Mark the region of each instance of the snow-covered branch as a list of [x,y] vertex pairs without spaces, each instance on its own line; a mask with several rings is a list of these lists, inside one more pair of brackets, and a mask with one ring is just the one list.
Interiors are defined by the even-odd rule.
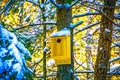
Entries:
[[37,6],[41,9],[43,8],[45,4],[40,4],[32,0],[29,0],[27,1]]
[[[1,27],[0,35],[1,33],[0,38],[1,43],[0,46],[0,79],[10,80],[12,76],[13,77],[14,76],[13,80],[14,79],[18,79],[22,80],[26,78],[25,74],[31,75],[32,73],[31,69],[27,66],[25,59],[27,59],[31,58],[31,55],[29,51],[25,48],[23,44],[18,41],[16,36],[14,36],[16,35],[12,33],[3,28],[2,28],[3,26],[0,22],[0,29]],[[7,46],[4,46],[5,45]]]
[[47,22],[43,23],[39,23],[26,25],[18,28],[15,28],[14,31],[17,30],[25,28],[29,26],[33,26],[44,25],[56,25],[56,23],[54,22]]
[[112,62],[120,59],[120,56],[118,56],[109,60],[110,64]]
[[115,64],[110,67],[110,71],[106,73],[109,75],[120,75],[120,64]]
[[[74,72],[77,73],[94,73],[94,71],[86,70],[87,71],[79,70]],[[120,72],[118,70],[115,72],[107,72],[108,75],[120,75]]]
[[88,70],[83,70],[85,71],[81,70],[76,70],[75,73],[94,73],[94,71]]
[[80,0],[76,0],[75,2],[70,5],[70,8],[78,3]]
[[80,32],[90,28],[94,26],[99,24],[101,22],[96,22],[92,24],[80,29],[76,32],[75,31],[74,35]]
[[74,3],[70,4],[69,3],[61,4],[56,3],[54,0],[50,0],[52,4],[58,8],[62,8],[64,5],[66,9],[69,9],[73,6],[77,4],[80,0],[76,0]]
[[112,46],[111,47],[111,48],[116,47],[120,47],[120,42],[114,42]]
[[119,27],[120,27],[120,25],[116,24],[111,18],[102,11],[98,9],[93,7],[93,6],[83,4],[83,5],[92,9],[93,9],[98,12],[102,15],[108,19],[115,25]]
[[[86,16],[93,15],[101,15],[101,13],[97,12],[85,12],[87,13],[73,15],[72,19],[73,18],[77,18]],[[116,14],[115,16],[114,14],[114,18],[120,20],[120,14]]]
[[82,24],[84,22],[82,21],[79,22],[75,24],[70,23],[70,28],[72,29]]
[[84,17],[84,16],[95,15],[100,15],[100,13],[98,12],[87,12],[83,14],[81,14],[73,15],[73,18]]
[[[54,73],[50,73],[46,75],[48,76],[46,77],[57,76],[57,73],[55,72]],[[39,77],[42,78],[43,76],[43,74],[39,74]]]
[[2,10],[0,11],[0,15],[4,13],[5,16],[8,14],[10,9],[11,9],[12,5],[12,2],[13,4],[14,0],[9,0],[4,6]]
[[55,0],[50,0],[53,5],[58,8],[62,8],[62,4],[59,4],[54,1]]
[[119,13],[114,16],[116,20],[117,19],[120,20],[120,13]]
[[119,31],[120,31],[120,27],[118,27],[114,30]]
[[40,7],[40,5],[34,1],[32,0],[28,0],[28,2],[29,2],[39,7]]

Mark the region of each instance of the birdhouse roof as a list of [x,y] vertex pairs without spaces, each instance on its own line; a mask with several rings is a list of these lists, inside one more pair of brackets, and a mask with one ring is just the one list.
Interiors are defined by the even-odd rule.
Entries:
[[51,34],[51,37],[54,37],[57,36],[55,37],[60,36],[70,36],[70,30],[66,28],[62,29],[61,31],[55,32]]

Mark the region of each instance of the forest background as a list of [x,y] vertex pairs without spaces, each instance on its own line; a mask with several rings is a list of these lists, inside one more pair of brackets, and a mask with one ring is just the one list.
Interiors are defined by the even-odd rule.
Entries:
[[[53,80],[57,78],[63,77],[63,79],[68,77],[68,76],[73,80],[73,78],[77,80],[81,79],[94,80],[92,79],[99,80],[104,80],[108,79],[115,80],[119,80],[120,78],[119,76],[120,72],[120,61],[119,63],[120,55],[120,4],[120,0],[55,0],[3,0],[1,1],[0,2],[0,21],[3,26],[2,27],[15,34],[20,42],[28,49],[31,54],[31,60],[27,61],[27,64],[33,72],[32,78],[35,79],[44,79],[44,80],[48,79]],[[56,65],[54,61],[51,57],[51,45],[50,37],[52,33],[60,30],[65,27],[64,26],[69,29],[72,30],[72,50],[73,58],[72,56],[73,61],[72,65],[73,65],[70,69],[70,70],[63,72],[66,68],[62,70]],[[58,68],[61,70],[62,74],[58,76],[59,72]],[[63,11],[62,14],[57,12],[58,10]],[[72,75],[66,75],[68,74],[74,74]],[[64,65],[60,66],[63,68]],[[68,66],[70,65],[65,65]]]

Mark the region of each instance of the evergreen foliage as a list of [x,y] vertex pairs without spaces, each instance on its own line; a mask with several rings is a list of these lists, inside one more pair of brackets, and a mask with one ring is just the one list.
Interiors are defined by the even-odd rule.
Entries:
[[14,36],[16,35],[12,33],[3,28],[1,27],[3,27],[1,23],[0,24],[0,80],[24,80],[28,79],[31,80],[32,78],[32,71],[27,65],[25,59],[30,59],[31,57],[30,53],[29,52],[24,46],[23,44],[18,41],[16,36]]

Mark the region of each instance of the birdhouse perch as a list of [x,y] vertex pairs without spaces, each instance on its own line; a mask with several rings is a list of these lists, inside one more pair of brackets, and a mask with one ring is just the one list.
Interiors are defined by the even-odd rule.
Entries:
[[51,47],[51,56],[55,61],[56,65],[65,64],[71,64],[71,50],[70,35],[70,30],[65,28],[65,29],[62,30],[54,33],[51,35],[51,44],[52,42]]

